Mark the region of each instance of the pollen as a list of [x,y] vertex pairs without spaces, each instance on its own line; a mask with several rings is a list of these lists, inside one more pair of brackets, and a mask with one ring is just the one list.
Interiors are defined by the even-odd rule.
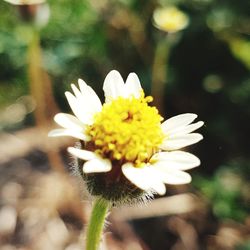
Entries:
[[136,167],[140,167],[146,164],[149,160],[153,153],[157,151],[164,138],[164,135],[160,126],[161,122],[164,119],[159,115],[158,110],[154,107],[149,106],[148,102],[152,102],[153,98],[150,96],[145,97],[143,93],[142,93],[140,98],[136,98],[132,96],[128,98],[120,97],[104,104],[101,112],[97,113],[94,118],[94,123],[88,127],[87,132],[90,136],[96,152],[113,160],[116,160],[124,162],[132,162]]

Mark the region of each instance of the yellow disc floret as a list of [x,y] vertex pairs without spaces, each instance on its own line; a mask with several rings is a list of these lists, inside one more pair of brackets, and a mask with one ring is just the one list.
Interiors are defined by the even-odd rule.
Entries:
[[157,109],[148,105],[152,100],[152,96],[144,97],[143,92],[140,98],[136,98],[132,96],[128,98],[119,97],[108,103],[104,104],[101,112],[96,114],[94,118],[94,123],[88,127],[87,133],[91,136],[91,140],[97,152],[104,156],[114,160],[120,160],[126,162],[132,162],[139,167],[145,164],[163,141],[164,135],[160,126],[162,118],[159,114]]

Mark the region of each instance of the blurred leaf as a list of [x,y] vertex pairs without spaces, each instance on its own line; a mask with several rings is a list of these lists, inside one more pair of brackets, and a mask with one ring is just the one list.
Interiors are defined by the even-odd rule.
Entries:
[[239,37],[234,37],[229,40],[230,47],[232,52],[236,57],[237,58],[243,62],[250,71],[250,41],[243,39]]

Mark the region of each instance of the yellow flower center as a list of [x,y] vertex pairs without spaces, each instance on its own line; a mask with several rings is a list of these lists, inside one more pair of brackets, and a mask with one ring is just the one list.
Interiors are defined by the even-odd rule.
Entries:
[[160,126],[162,119],[163,119],[159,114],[157,109],[148,105],[153,99],[151,96],[145,97],[143,92],[140,98],[136,98],[132,96],[128,98],[124,98],[120,97],[110,102],[103,105],[102,111],[95,115],[93,125],[89,126],[87,132],[91,136],[91,140],[95,148],[97,153],[99,153],[106,158],[110,158],[112,160],[117,160],[125,162],[133,162],[137,167],[142,166],[146,163],[162,142],[164,138],[164,135]]

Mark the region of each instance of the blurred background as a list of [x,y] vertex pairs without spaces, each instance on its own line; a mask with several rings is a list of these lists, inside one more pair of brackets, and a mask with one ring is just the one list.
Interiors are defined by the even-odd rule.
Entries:
[[110,214],[102,248],[110,250],[124,249],[129,250],[197,250],[201,249],[250,250],[250,80],[250,1],[220,0],[115,0],[80,0],[45,1],[41,0],[1,0],[0,5],[0,250],[83,250],[84,232],[91,208],[90,199],[81,181],[72,172],[72,159],[66,152],[67,146],[74,145],[75,140],[68,138],[47,138],[48,131],[54,127],[53,117],[58,111],[71,112],[63,93],[70,88],[70,83],[82,77],[103,99],[102,86],[104,78],[111,69],[119,70],[125,79],[130,72],[136,72],[146,93],[154,95],[154,102],[164,118],[187,112],[196,113],[206,124],[200,131],[204,136],[204,141],[187,149],[201,159],[201,166],[191,171],[194,180],[190,185],[168,186],[166,197],[158,197],[146,206],[117,208]]

